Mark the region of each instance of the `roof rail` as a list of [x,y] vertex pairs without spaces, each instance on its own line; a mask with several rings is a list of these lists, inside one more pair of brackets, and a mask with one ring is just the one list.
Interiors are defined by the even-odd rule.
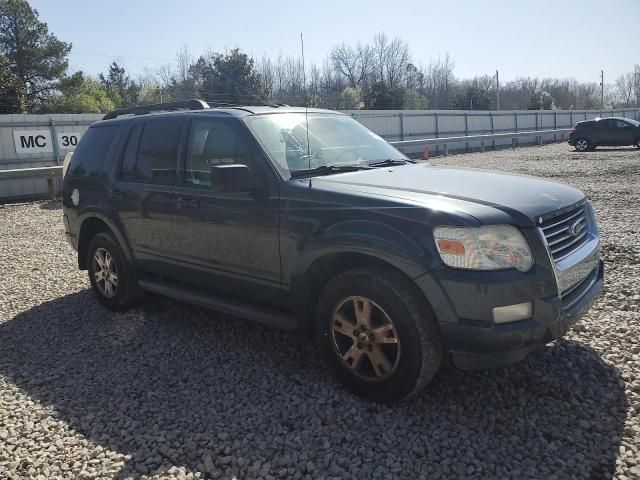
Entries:
[[196,99],[191,99],[189,100],[179,101],[156,104],[143,105],[116,110],[108,113],[103,118],[103,120],[113,119],[123,115],[144,115],[156,111],[194,110],[199,110],[211,108],[206,102]]

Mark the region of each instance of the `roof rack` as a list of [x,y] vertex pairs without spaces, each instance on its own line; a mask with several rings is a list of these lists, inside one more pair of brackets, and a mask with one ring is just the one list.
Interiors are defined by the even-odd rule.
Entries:
[[191,99],[189,100],[179,101],[156,104],[145,105],[115,110],[106,114],[102,119],[105,120],[116,118],[125,115],[144,115],[156,111],[194,110],[207,109],[211,107],[204,101],[196,99]]

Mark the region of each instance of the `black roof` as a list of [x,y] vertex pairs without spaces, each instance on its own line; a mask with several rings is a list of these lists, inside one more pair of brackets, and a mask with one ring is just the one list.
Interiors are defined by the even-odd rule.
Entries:
[[577,122],[577,123],[581,124],[582,123],[586,123],[597,122],[603,120],[611,120],[609,119],[616,120],[634,120],[629,118],[623,117],[595,117],[597,118],[588,119]]
[[281,104],[268,103],[263,105],[245,105],[211,104],[201,100],[194,99],[190,100],[158,104],[144,105],[116,110],[107,114],[103,117],[103,121],[114,121],[138,116],[157,115],[179,115],[185,113],[194,113],[204,115],[226,115],[238,117],[243,117],[253,115],[280,113],[303,113],[307,111],[310,113],[325,113],[342,114],[338,112],[322,109],[299,107],[292,107]]

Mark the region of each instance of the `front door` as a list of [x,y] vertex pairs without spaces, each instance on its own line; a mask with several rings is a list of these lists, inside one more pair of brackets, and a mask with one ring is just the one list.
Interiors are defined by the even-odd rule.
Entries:
[[630,123],[626,121],[618,119],[609,119],[610,134],[612,139],[612,143],[615,145],[631,145],[635,139],[633,138],[636,131],[634,126]]
[[[245,296],[277,303],[280,293],[280,262],[278,233],[279,197],[275,176],[252,138],[236,118],[209,118],[192,120],[187,137],[187,146],[175,191],[177,201],[174,216],[174,227],[179,259],[182,263],[184,279],[241,297]],[[255,178],[257,187],[256,192],[214,192],[210,185],[210,167],[226,164],[243,164],[248,166]]]

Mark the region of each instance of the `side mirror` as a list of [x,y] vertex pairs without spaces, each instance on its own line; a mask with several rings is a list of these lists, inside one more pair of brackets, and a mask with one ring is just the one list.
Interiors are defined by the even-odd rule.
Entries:
[[243,164],[230,164],[210,167],[210,179],[211,189],[217,192],[237,192],[237,193],[254,191],[256,188],[255,180],[249,168]]

